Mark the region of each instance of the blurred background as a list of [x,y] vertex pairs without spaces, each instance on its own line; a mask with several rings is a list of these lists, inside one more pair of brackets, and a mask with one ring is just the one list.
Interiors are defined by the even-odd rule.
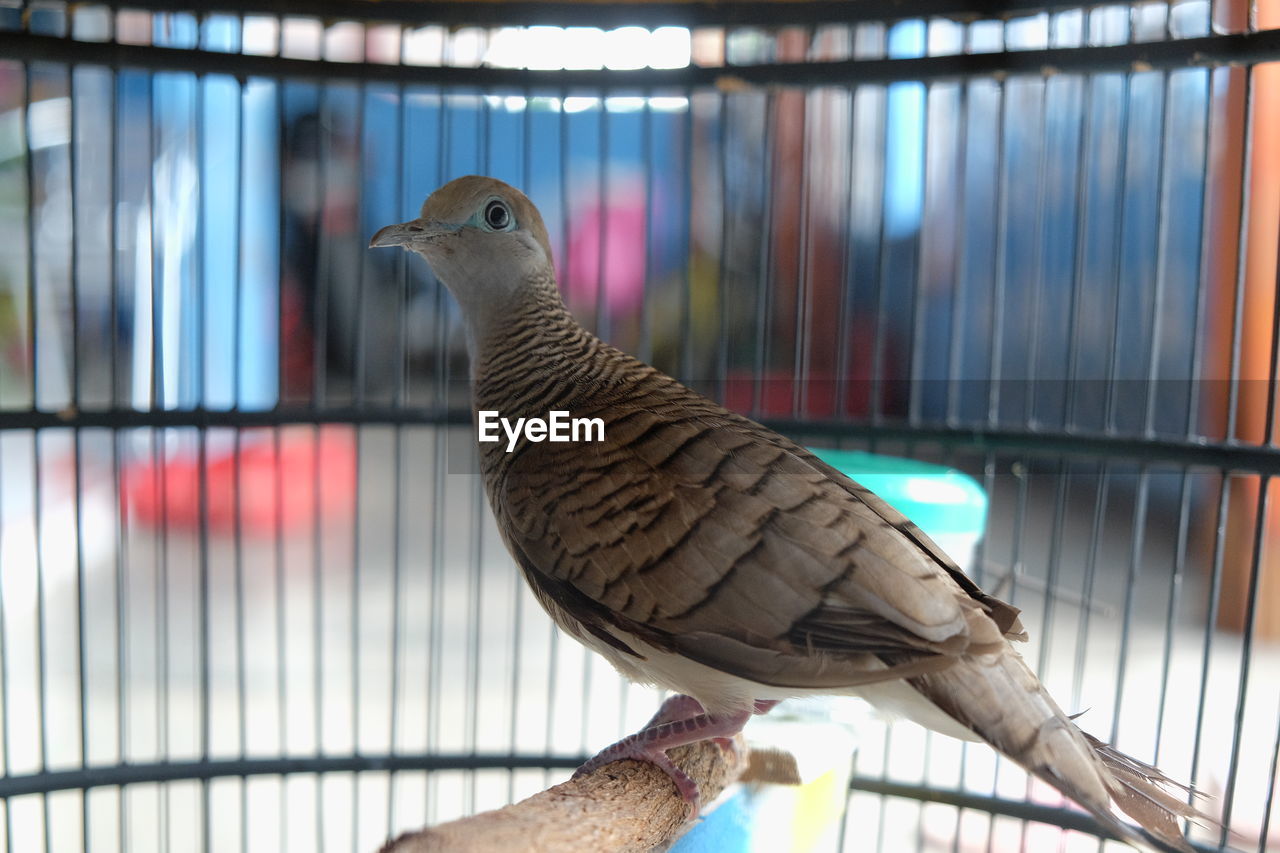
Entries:
[[[222,2],[198,9],[148,0],[130,4],[0,2],[0,316],[0,850],[373,849],[390,834],[527,796],[649,717],[659,701],[555,633],[510,566],[474,475],[464,342],[455,305],[419,259],[365,247],[376,228],[413,217],[430,191],[460,174],[487,173],[524,189],[545,217],[566,302],[587,328],[708,394],[812,446],[863,449],[954,466],[980,482],[990,507],[976,552],[957,555],[979,582],[1023,608],[1033,639],[1023,653],[1085,729],[1207,791],[1232,833],[1194,830],[1204,849],[1280,850],[1275,791],[1280,735],[1280,575],[1274,495],[1280,202],[1280,3],[1195,0],[1098,5],[937,0],[910,14],[872,2],[596,4],[384,2]],[[849,850],[1097,850],[1104,842],[1018,810],[1021,800],[1058,808],[1058,796],[991,754],[840,706],[859,737],[842,843]]]

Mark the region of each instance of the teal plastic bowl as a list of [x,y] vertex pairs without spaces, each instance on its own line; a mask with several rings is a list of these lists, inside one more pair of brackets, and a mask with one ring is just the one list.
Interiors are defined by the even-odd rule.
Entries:
[[920,527],[962,565],[971,558],[969,553],[956,553],[947,548],[943,541],[962,540],[967,542],[970,551],[984,530],[988,506],[987,495],[974,478],[955,469],[909,459],[877,455],[860,451],[809,448],[813,453],[825,462],[874,492]]

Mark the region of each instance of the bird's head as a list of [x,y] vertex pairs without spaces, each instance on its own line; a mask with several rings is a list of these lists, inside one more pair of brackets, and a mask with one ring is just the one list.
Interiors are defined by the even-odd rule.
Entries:
[[426,198],[418,218],[382,228],[371,238],[370,247],[399,247],[419,253],[464,306],[473,302],[493,303],[532,280],[546,279],[551,273],[551,252],[547,232],[537,209],[522,192],[501,181],[483,176],[463,176],[442,186]]

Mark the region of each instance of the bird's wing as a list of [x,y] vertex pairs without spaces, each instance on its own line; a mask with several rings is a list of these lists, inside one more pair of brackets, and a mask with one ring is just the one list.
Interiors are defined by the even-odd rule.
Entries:
[[[605,442],[523,445],[507,463],[493,496],[501,528],[536,592],[602,638],[612,627],[740,677],[781,687],[830,688],[910,675],[944,666],[960,654],[1003,648],[1004,634],[985,603],[924,535],[878,499],[779,435],[725,410],[672,382],[657,392],[624,401],[610,398],[593,411],[588,401],[577,401],[575,415],[605,418]],[[878,662],[887,657],[898,663],[887,670]]]
[[1020,609],[985,592],[920,528],[873,492],[807,451],[801,450],[799,455],[816,468],[822,471],[868,506],[871,510],[913,542],[951,576],[964,592],[984,605],[993,619],[1008,639],[1026,642],[1028,636],[1020,620]]

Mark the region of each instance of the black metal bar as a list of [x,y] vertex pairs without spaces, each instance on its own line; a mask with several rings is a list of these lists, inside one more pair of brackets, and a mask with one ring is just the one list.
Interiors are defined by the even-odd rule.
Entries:
[[1119,114],[1114,169],[1119,179],[1112,188],[1114,195],[1114,232],[1111,236],[1112,244],[1110,264],[1112,276],[1113,296],[1111,311],[1112,324],[1107,366],[1107,392],[1103,409],[1103,429],[1109,433],[1116,431],[1115,422],[1120,371],[1119,349],[1122,337],[1125,333],[1123,302],[1125,279],[1123,272],[1123,249],[1130,221],[1125,202],[1130,182],[1129,154],[1130,140],[1131,85],[1129,76],[1121,76],[1120,81]]
[[36,181],[32,135],[31,105],[33,92],[32,79],[33,70],[30,63],[24,63],[23,68],[23,94],[22,125],[23,163],[25,186],[24,200],[25,246],[25,279],[26,301],[25,320],[27,328],[27,375],[31,406],[37,409],[40,405],[40,337],[38,333],[39,313],[37,281],[37,268]]
[[[887,317],[884,307],[886,284],[885,275],[886,257],[886,219],[888,215],[888,197],[887,164],[889,153],[889,86],[884,86],[873,90],[876,99],[876,133],[880,143],[875,169],[877,180],[875,191],[876,240],[876,256],[873,277],[874,288],[868,309],[873,325],[867,410],[873,422],[877,424],[884,418],[883,405],[884,353]],[[880,37],[882,56],[888,57],[888,27],[882,30]]]
[[[838,0],[727,2],[712,0],[667,0],[653,3],[609,2],[598,0],[587,2],[504,0],[480,3],[452,0],[313,0],[306,4],[305,15],[326,20],[359,20],[402,23],[415,26],[430,24],[480,26],[555,25],[580,24],[588,17],[592,26],[611,28],[623,26],[771,26],[891,20],[903,18],[952,17],[963,20],[1000,19],[1052,9],[1067,9],[1099,5],[1079,0],[887,0],[871,4]],[[298,4],[286,0],[217,0],[203,11],[294,16],[300,14]],[[127,8],[156,11],[189,11],[190,6],[171,0],[129,0]]]
[[[469,575],[467,587],[468,604],[465,688],[468,711],[463,727],[463,741],[474,755],[477,751],[477,744],[480,734],[482,630],[486,609],[484,599],[484,548],[483,523],[486,500],[480,477],[472,477],[470,486],[469,541],[468,545]],[[478,800],[477,776],[471,773],[463,797],[464,813],[472,813]],[[589,679],[583,678],[583,697],[588,696]]]
[[774,199],[773,187],[775,166],[773,152],[776,136],[774,126],[777,109],[777,92],[767,92],[764,97],[762,116],[763,124],[760,147],[761,157],[761,212],[762,232],[760,237],[754,319],[753,382],[750,411],[757,414],[764,409],[763,378],[768,365],[768,326],[771,310],[773,249]]
[[1151,471],[1146,465],[1139,470],[1134,512],[1131,526],[1129,559],[1125,577],[1118,659],[1114,687],[1114,700],[1112,722],[1109,742],[1117,745],[1125,697],[1125,684],[1132,652],[1130,644],[1134,629],[1136,590],[1140,573],[1145,539],[1145,529],[1147,522]]
[[[0,726],[0,771],[6,777],[11,777],[12,756],[10,726],[7,721],[11,719],[11,700],[9,683],[9,648],[5,596],[0,595],[0,711],[3,715],[4,724]],[[6,801],[4,812],[4,838],[7,850],[14,850],[14,821],[11,805]],[[4,442],[0,437],[0,482],[4,482]],[[0,487],[0,520],[5,516],[5,491]]]
[[1075,707],[1082,707],[1083,685],[1090,637],[1089,628],[1092,612],[1087,605],[1093,599],[1104,529],[1108,516],[1107,508],[1113,474],[1109,460],[1103,460],[1099,465],[1091,518],[1088,550],[1084,567],[1085,574],[1082,582],[1081,597],[1082,605],[1078,619],[1077,641],[1074,659],[1072,686],[1070,704]]
[[695,133],[693,91],[689,88],[681,93],[685,100],[684,120],[681,125],[680,156],[683,178],[680,182],[680,216],[679,239],[681,263],[679,279],[680,302],[678,331],[679,343],[675,364],[677,370],[676,377],[687,382],[693,378],[693,288],[691,264],[694,247],[691,231],[694,217],[694,184],[701,181],[701,175],[695,173],[693,162],[694,154],[693,137]]
[[[46,579],[47,563],[43,557],[46,522],[43,508],[45,487],[42,474],[43,455],[39,432],[30,435],[32,483],[32,520],[34,536],[34,558],[35,582],[34,600],[35,618],[35,717],[37,721],[38,741],[37,749],[38,765],[42,772],[49,768],[50,737],[49,702],[48,596]],[[52,827],[49,797],[41,797],[44,827]],[[44,853],[52,853],[50,834],[47,830],[44,834]]]
[[[1203,110],[1203,127],[1199,141],[1203,173],[1207,177],[1201,193],[1197,229],[1201,236],[1197,249],[1196,305],[1191,336],[1192,350],[1188,374],[1193,380],[1202,375],[1206,342],[1205,328],[1207,320],[1211,270],[1210,261],[1212,241],[1217,238],[1216,229],[1205,228],[1208,219],[1210,178],[1213,167],[1210,160],[1210,153],[1213,136],[1212,128],[1214,77],[1216,73],[1229,74],[1229,70],[1203,72],[1204,93]],[[1200,410],[1199,385],[1193,381],[1190,387],[1185,432],[1188,439],[1192,438],[1198,430]]]
[[[810,376],[813,288],[812,281],[813,273],[809,259],[813,229],[811,212],[812,198],[810,175],[812,166],[811,141],[813,136],[810,126],[814,95],[819,93],[808,91],[803,94],[801,119],[802,137],[800,144],[798,169],[799,173],[797,253],[796,258],[796,294],[792,359],[792,384],[790,406],[791,417],[805,418],[809,399],[806,379]],[[814,37],[811,31],[806,34],[806,50],[812,50]]]
[[[323,524],[321,500],[321,470],[322,456],[320,448],[324,430],[317,424],[309,433],[312,442],[311,453],[311,475],[312,503],[310,508],[311,534],[311,564],[312,668],[313,695],[312,720],[316,756],[325,756],[325,668],[326,650],[324,626],[324,582],[327,565],[324,559]],[[317,782],[314,794],[315,828],[322,852],[325,848],[324,841],[326,835],[324,828],[323,786]],[[323,121],[319,134],[323,140]],[[323,220],[322,211],[317,218]]]
[[[1222,813],[1219,842],[1224,847],[1230,834],[1239,777],[1243,727],[1252,669],[1259,594],[1264,558],[1263,549],[1268,537],[1271,482],[1269,475],[1263,475],[1258,483],[1250,565],[1245,608],[1245,621],[1241,631],[1240,671],[1237,683],[1228,768],[1222,800]],[[1267,846],[1265,835],[1261,840],[1261,848]]]
[[1150,384],[1144,388],[1144,434],[1154,435],[1156,404],[1155,384],[1160,374],[1160,351],[1166,300],[1168,260],[1168,227],[1170,219],[1170,193],[1166,189],[1166,183],[1172,180],[1166,165],[1169,145],[1169,114],[1173,104],[1173,76],[1164,72],[1161,76],[1162,90],[1158,128],[1157,160],[1155,168],[1155,185],[1157,218],[1154,246],[1154,270],[1150,281],[1151,307],[1149,315],[1151,326],[1151,339],[1146,354],[1146,376]]
[[[524,593],[526,588],[523,584],[515,583],[511,587],[512,595],[511,610],[512,614],[511,639],[511,671],[508,683],[511,699],[511,712],[507,732],[508,749],[514,754],[518,739],[520,714],[521,654],[524,629]],[[531,192],[533,169],[533,158],[532,93],[525,93],[521,124],[522,142],[519,164],[521,185]],[[510,802],[516,802],[515,789],[516,775],[513,768],[508,774],[507,785],[507,797]],[[646,280],[648,275],[649,209],[646,190],[645,260]],[[645,144],[643,136],[641,142],[642,150]],[[642,293],[647,292],[647,282]],[[642,331],[641,340],[643,345],[644,336]]]
[[511,768],[526,769],[570,769],[581,765],[588,757],[527,754],[502,755],[429,753],[417,755],[388,754],[267,758],[238,758],[175,762],[135,763],[12,776],[0,778],[0,801],[22,796],[66,790],[86,790],[97,787],[108,787],[258,775],[286,775],[308,773],[386,772],[400,770],[470,770]]
[[[1045,283],[1045,248],[1053,236],[1046,224],[1050,218],[1046,215],[1049,177],[1050,136],[1049,132],[1048,111],[1055,78],[1047,78],[1041,82],[1040,91],[1037,131],[1040,149],[1038,153],[1033,233],[1034,241],[1032,267],[1032,280],[1030,285],[1029,332],[1027,347],[1028,360],[1025,375],[1032,378],[1040,375],[1040,350],[1043,321],[1041,315]],[[1035,405],[1038,398],[1034,388],[1028,388],[1023,403],[1023,423],[1030,425],[1037,423]],[[1048,22],[1046,30],[1051,30],[1053,22]],[[1052,33],[1047,31],[1047,38],[1052,40]]]
[[1224,474],[1220,479],[1213,537],[1213,551],[1202,641],[1202,653],[1198,683],[1199,691],[1193,742],[1189,784],[1194,788],[1203,787],[1200,782],[1200,770],[1202,746],[1205,734],[1205,723],[1209,699],[1208,689],[1213,649],[1217,626],[1225,559],[1225,546],[1231,497],[1231,486],[1230,477]]
[[[856,89],[848,88],[846,92],[848,100],[848,138],[844,150],[847,171],[844,177],[840,213],[837,219],[841,241],[841,253],[838,308],[836,356],[833,411],[837,417],[848,416],[849,361],[853,336],[851,326],[853,295],[854,242],[853,238],[854,222],[855,185],[857,178],[857,146]],[[852,28],[848,34],[850,54],[856,39],[856,31]],[[963,217],[954,217],[958,223]],[[963,139],[963,130],[958,135]]]
[[[394,754],[400,741],[403,651],[406,640],[404,628],[408,597],[403,588],[405,575],[403,554],[404,516],[405,506],[403,472],[405,466],[403,425],[396,425],[393,432],[391,493],[392,497],[390,635],[391,657],[389,696],[388,751]],[[399,253],[396,260],[397,296],[396,360],[392,402],[395,406],[404,406],[409,392],[408,342],[409,279],[405,253]],[[396,198],[398,206],[395,212],[397,219],[402,209],[412,207],[405,197],[407,190],[405,153],[410,149],[407,89],[402,85],[396,88],[396,186],[401,189]],[[387,838],[392,837],[396,826],[396,804],[400,777],[392,773],[388,781],[386,824]],[[402,27],[398,33],[400,61],[405,55],[406,33]]]
[[[921,125],[918,132],[921,136],[922,172],[919,226],[913,240],[915,244],[913,255],[915,268],[912,277],[908,324],[911,343],[907,368],[908,390],[907,419],[913,425],[921,421],[922,393],[928,334],[926,330],[926,313],[922,304],[925,300],[926,284],[924,280],[928,263],[927,256],[928,248],[936,240],[931,232],[936,228],[931,212],[931,202],[938,191],[935,185],[940,182],[935,167],[931,167],[932,140],[936,140],[940,134],[930,131],[937,121],[931,118],[931,108],[935,103],[936,87],[926,84],[921,97]],[[926,51],[929,35],[927,27],[924,37]]]
[[1247,309],[1245,298],[1248,268],[1249,234],[1253,161],[1254,90],[1252,69],[1245,69],[1243,73],[1243,90],[1244,110],[1240,170],[1240,188],[1238,203],[1238,223],[1231,330],[1231,343],[1225,437],[1229,439],[1237,437],[1238,431],[1240,382],[1243,359],[1244,316]]
[[[277,704],[275,725],[278,748],[283,755],[288,749],[288,707],[287,622],[284,521],[283,503],[284,499],[281,428],[271,428],[272,471],[272,524],[271,529],[274,585],[275,697]],[[277,401],[288,399],[289,386],[286,369],[286,349],[292,345],[286,330],[286,208],[287,181],[285,164],[288,148],[286,116],[286,84],[277,81],[274,102],[277,137],[277,281],[276,353]],[[280,821],[277,841],[280,849],[288,849],[288,830],[289,820]],[[283,22],[277,21],[277,53],[281,53],[283,45]]]
[[[354,479],[351,501],[351,593],[349,599],[351,682],[349,709],[351,721],[351,752],[360,755],[362,712],[367,703],[362,700],[362,669],[360,651],[363,629],[363,595],[364,589],[361,553],[361,508],[367,501],[362,499],[363,448],[367,430],[357,427],[354,431],[353,473]],[[356,283],[353,346],[350,365],[353,403],[362,407],[365,401],[367,339],[365,334],[367,289],[366,256],[360,244],[356,242]],[[356,223],[363,223],[365,192],[365,127],[367,120],[368,86],[361,84],[356,87],[353,121],[352,157],[358,178],[352,203]],[[349,850],[357,852],[361,812],[358,782],[352,779],[349,814]],[[367,26],[361,40],[361,61],[367,63],[369,38]]]
[[[356,280],[355,285],[354,329],[351,344],[352,350],[350,360],[352,395],[355,404],[361,405],[365,402],[367,379],[367,341],[366,326],[368,322],[366,305],[368,286],[367,266],[368,254],[361,241],[353,245],[356,254],[355,267]],[[359,179],[355,183],[352,205],[356,223],[364,224],[365,185],[368,181],[364,173],[367,158],[365,142],[367,117],[368,86],[361,84],[356,87],[354,115],[352,120],[353,132],[351,157]],[[361,43],[367,45],[367,38]]]
[[[982,811],[992,814],[1045,823],[1067,829],[1089,833],[1108,840],[1122,840],[1089,815],[1074,809],[1041,805],[1029,802],[954,790],[943,790],[855,775],[850,782],[850,789],[891,797],[899,797]],[[1212,847],[1190,842],[1196,851],[1227,851],[1227,847]]]
[[993,427],[1000,422],[1000,389],[1003,372],[1008,256],[1008,238],[1010,211],[1010,184],[1013,179],[1008,173],[1009,122],[1008,117],[1009,81],[996,81],[999,104],[995,129],[994,180],[996,184],[993,217],[994,236],[992,250],[992,281],[989,328],[991,336],[987,367],[988,386],[986,423]]
[[[117,704],[117,715],[115,736],[118,762],[122,764],[127,761],[129,752],[128,721],[130,709],[127,692],[129,649],[128,644],[129,604],[128,566],[127,524],[123,502],[116,502],[113,514],[114,542],[113,589],[115,609],[115,685]],[[114,494],[121,494],[121,448],[123,432],[111,432],[111,483]],[[118,845],[121,850],[130,849],[128,810],[125,795],[121,793],[118,800],[117,816],[118,824]],[[116,82],[113,76],[112,85],[114,90]],[[0,663],[5,659],[0,653]],[[116,142],[113,135],[113,151]],[[111,370],[114,377],[114,362]],[[6,758],[8,753],[6,740]]]
[[[1074,195],[1074,248],[1071,261],[1071,284],[1066,331],[1068,353],[1062,422],[1064,428],[1070,429],[1074,425],[1078,402],[1076,379],[1081,371],[1079,354],[1084,348],[1076,344],[1080,329],[1086,283],[1086,240],[1090,184],[1087,162],[1091,160],[1090,149],[1093,132],[1094,90],[1097,86],[1097,80],[1083,77],[1077,81],[1080,87],[1080,113],[1077,139],[1076,168]],[[1087,34],[1088,20],[1087,15],[1084,25]]]
[[1189,485],[1189,472],[1183,470],[1180,475],[1179,490],[1179,506],[1175,556],[1169,588],[1169,598],[1165,615],[1165,627],[1162,646],[1160,687],[1156,706],[1157,710],[1153,735],[1154,743],[1153,765],[1159,766],[1164,738],[1165,715],[1168,703],[1174,644],[1175,630],[1187,564],[1191,501],[1193,488]]
[[1270,752],[1271,758],[1265,801],[1262,811],[1261,826],[1258,835],[1259,842],[1258,853],[1265,853],[1265,848],[1270,837],[1270,825],[1277,794],[1277,787],[1278,771],[1280,771],[1280,724],[1277,725],[1277,732]]
[[[1225,842],[1235,803],[1234,799],[1238,778],[1242,730],[1253,660],[1254,630],[1256,625],[1259,590],[1263,566],[1263,547],[1269,535],[1271,523],[1269,509],[1270,477],[1264,474],[1259,483],[1244,625],[1242,629],[1241,668],[1237,690],[1229,769],[1224,797],[1221,841]],[[1274,303],[1271,330],[1271,341],[1263,439],[1268,445],[1272,444],[1276,416],[1277,378],[1280,373],[1280,298]],[[1260,836],[1259,849],[1267,847],[1266,823],[1270,816],[1270,806],[1275,793],[1276,781],[1274,771],[1268,780],[1267,807],[1263,812],[1264,830]],[[1280,282],[1280,269],[1276,278]]]
[[691,66],[679,69],[599,70],[536,70],[502,68],[366,64],[252,55],[235,55],[186,49],[75,40],[0,31],[0,54],[14,61],[84,64],[226,75],[230,66],[239,77],[291,78],[325,82],[358,81],[457,87],[478,87],[517,94],[524,90],[598,90],[638,92],[647,89],[730,89],[743,86],[819,86],[958,79],[979,76],[1040,75],[1063,73],[1126,73],[1224,65],[1248,65],[1280,59],[1280,29],[1236,34],[1116,45],[1008,51],[899,59],[879,59],[737,65],[731,68]]
[[[965,297],[969,251],[967,219],[969,167],[969,150],[971,101],[970,94],[971,85],[967,80],[958,83],[954,179],[956,188],[954,208],[959,215],[953,217],[955,224],[955,248],[950,270],[953,281],[947,364],[945,422],[953,428],[960,423],[960,388],[962,362],[962,332],[965,328]],[[965,28],[964,49],[966,53],[970,50],[971,28]]]
[[[955,100],[954,191],[953,208],[956,212],[954,234],[954,249],[949,268],[953,282],[946,376],[945,424],[954,427],[958,422],[959,399],[956,393],[959,386],[961,363],[961,331],[964,327],[964,291],[968,233],[966,212],[970,121],[969,82],[964,81],[957,83]],[[965,807],[956,808],[950,853],[960,853]],[[961,785],[965,784],[972,744],[963,743],[956,777]],[[969,53],[972,47],[972,26],[963,24],[961,36],[961,53]],[[946,464],[953,464],[954,448],[947,448]],[[984,522],[984,530],[980,542],[985,542],[989,516]],[[973,549],[975,558],[985,546],[980,544]],[[1043,641],[1048,642],[1047,633]]]
[[[902,441],[1042,456],[1068,455],[1207,468],[1241,473],[1280,474],[1280,447],[1166,438],[1149,439],[1071,430],[1058,432],[920,424],[915,426],[885,420],[879,424],[764,418],[762,424],[790,436],[806,440],[842,438],[883,441]],[[69,418],[60,413],[44,412],[0,413],[0,431],[94,426],[113,429],[236,426],[251,427],[305,424],[471,426],[470,410],[439,407],[424,408],[354,407],[346,406],[321,408],[287,407],[262,411],[196,410],[116,410],[79,413]]]
[[[213,732],[212,709],[214,705],[211,664],[213,629],[210,566],[209,479],[208,430],[198,430],[196,458],[197,474],[197,551],[196,571],[199,599],[197,603],[196,630],[198,637],[199,716],[198,743],[199,755],[206,760],[210,757]],[[203,782],[200,787],[200,836],[203,849],[212,849],[212,831],[210,786]],[[240,450],[239,440],[240,430],[235,430],[235,447],[232,458],[233,500],[238,503]],[[237,660],[238,667],[242,666],[242,660]]]
[[[571,769],[580,765],[587,756],[449,754],[409,755],[382,754],[362,756],[217,760],[188,762],[164,762],[59,771],[0,779],[0,800],[62,790],[86,790],[97,787],[121,787],[141,784],[247,776],[401,771],[406,770]],[[1091,817],[1076,810],[959,791],[935,789],[856,775],[850,782],[850,789],[885,796],[908,798],[1056,825],[1110,839],[1118,839]],[[1208,853],[1227,849],[1192,843],[1194,849]]]
[[[652,114],[651,93],[645,91],[641,116],[640,145],[640,161],[643,165],[644,183],[644,278],[639,313],[639,340],[637,346],[637,354],[643,361],[651,361],[653,347],[652,310],[651,299],[653,290],[654,244],[654,194],[653,181],[655,172],[654,159],[654,147],[652,139]],[[532,104],[532,92],[527,92],[526,116]],[[526,180],[531,185],[530,163],[526,163]],[[528,147],[533,147],[531,138]]]
[[598,133],[598,147],[596,201],[597,210],[596,233],[596,258],[594,306],[594,333],[606,341],[610,339],[609,313],[607,309],[606,268],[609,207],[608,208],[609,119],[605,93],[601,92],[597,111]]
[[715,145],[716,173],[719,204],[719,232],[717,244],[715,287],[717,341],[711,368],[716,378],[712,388],[716,400],[722,403],[725,399],[729,367],[729,327],[727,313],[726,285],[732,279],[726,273],[729,245],[728,237],[731,225],[730,210],[728,198],[730,184],[727,160],[728,154],[729,93],[721,92],[717,100],[717,136]]
[[[79,250],[80,238],[78,197],[80,190],[77,174],[81,165],[77,151],[80,133],[77,118],[76,75],[72,70],[68,75],[69,123],[68,168],[69,219],[71,228],[69,273],[70,301],[71,403],[79,407],[82,398],[81,361],[81,304],[79,267],[80,255]],[[89,710],[86,663],[88,656],[85,633],[87,614],[85,597],[84,504],[83,452],[82,431],[75,430],[73,436],[73,511],[75,520],[77,641],[77,682],[79,705],[80,762],[82,766],[88,764],[89,742]],[[81,842],[85,849],[89,849],[90,817],[87,797],[81,797]]]

